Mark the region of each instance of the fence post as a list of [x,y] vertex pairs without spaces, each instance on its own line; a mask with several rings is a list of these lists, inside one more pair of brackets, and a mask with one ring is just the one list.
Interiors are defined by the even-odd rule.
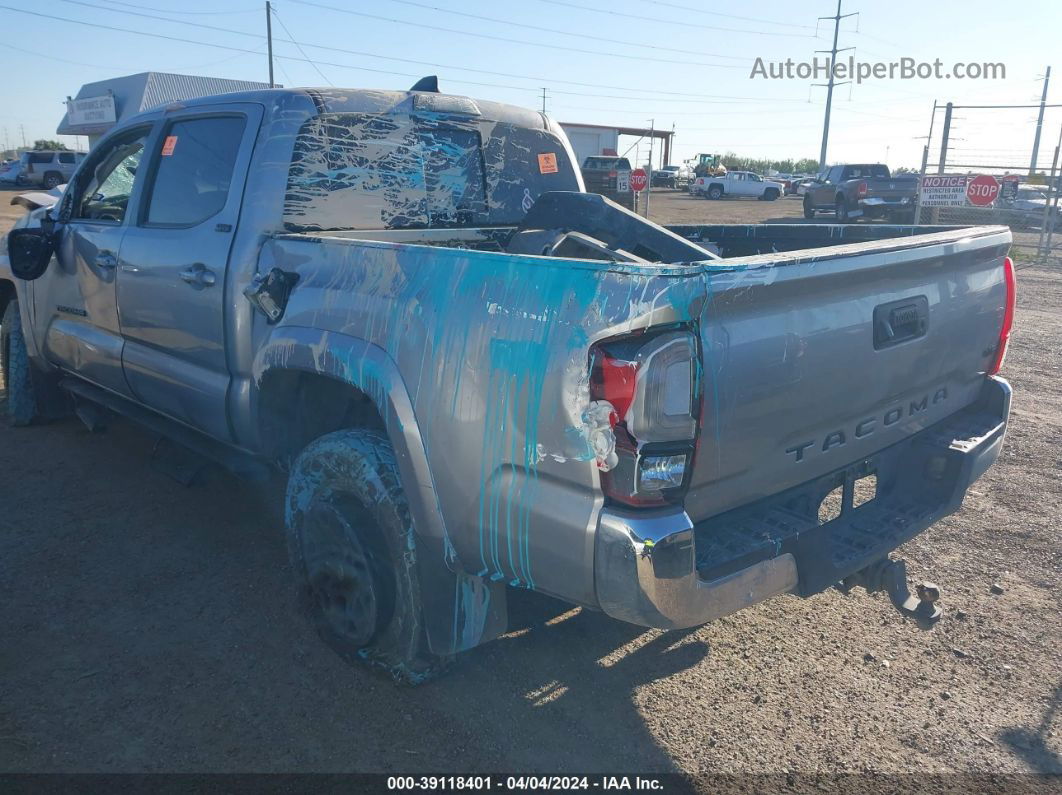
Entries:
[[922,185],[925,179],[929,153],[929,144],[924,146],[917,196],[916,199],[916,206],[914,216],[914,221],[915,225],[921,224],[922,194]]
[[1060,128],[1059,143],[1055,148],[1048,184],[1049,190],[1048,200],[1045,205],[1038,245],[1037,257],[1045,262],[1050,258],[1055,218],[1051,215],[1058,212],[1058,202],[1059,188],[1056,182],[1056,176],[1059,158],[1062,147],[1062,128]]

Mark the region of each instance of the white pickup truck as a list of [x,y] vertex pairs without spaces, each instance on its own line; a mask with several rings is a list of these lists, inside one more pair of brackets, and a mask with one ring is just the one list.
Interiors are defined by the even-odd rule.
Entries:
[[770,201],[780,198],[784,193],[784,185],[779,182],[766,180],[754,173],[743,171],[730,171],[720,176],[699,177],[691,184],[690,193],[713,199],[719,199],[725,196],[742,197],[750,197]]

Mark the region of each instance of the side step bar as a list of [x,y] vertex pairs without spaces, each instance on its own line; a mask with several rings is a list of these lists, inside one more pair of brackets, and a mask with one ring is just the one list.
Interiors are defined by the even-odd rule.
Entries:
[[105,390],[74,378],[65,378],[58,383],[60,387],[74,396],[106,408],[139,424],[202,457],[215,462],[239,477],[255,481],[266,481],[272,473],[270,465],[262,458],[223,444],[128,400]]

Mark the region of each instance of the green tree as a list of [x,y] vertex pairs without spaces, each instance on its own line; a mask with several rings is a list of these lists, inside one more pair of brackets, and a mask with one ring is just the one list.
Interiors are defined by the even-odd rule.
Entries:
[[56,140],[42,139],[34,140],[33,149],[37,151],[46,150],[68,150],[68,147],[64,144]]

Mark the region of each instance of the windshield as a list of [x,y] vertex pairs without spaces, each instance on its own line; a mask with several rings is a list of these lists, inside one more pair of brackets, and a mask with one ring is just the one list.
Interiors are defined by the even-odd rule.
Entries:
[[584,163],[584,168],[596,170],[630,170],[631,168],[628,158],[602,157],[588,157]]

